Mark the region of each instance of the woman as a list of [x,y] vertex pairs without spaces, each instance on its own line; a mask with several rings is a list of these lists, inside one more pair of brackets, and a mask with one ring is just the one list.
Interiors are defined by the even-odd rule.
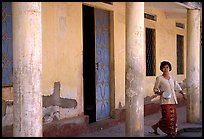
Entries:
[[177,132],[177,123],[176,104],[178,104],[178,103],[175,91],[177,91],[182,94],[184,99],[186,100],[183,92],[181,88],[177,82],[171,74],[170,76],[170,72],[172,69],[171,64],[167,61],[163,61],[162,63],[161,61],[160,69],[163,73],[163,74],[156,77],[156,81],[153,89],[154,93],[160,95],[160,101],[162,118],[155,124],[152,127],[154,131],[153,133],[157,135],[159,135],[157,131],[157,128],[159,128],[165,133],[169,136],[174,137],[176,136]]

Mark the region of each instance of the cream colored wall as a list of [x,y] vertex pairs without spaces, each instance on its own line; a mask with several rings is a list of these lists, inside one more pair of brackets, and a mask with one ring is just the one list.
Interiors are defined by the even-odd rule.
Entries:
[[[153,91],[152,91],[157,74],[158,75],[162,74],[162,73],[159,68],[160,68],[160,62],[164,60],[168,60],[172,65],[173,70],[172,68],[171,74],[174,75],[178,82],[184,81],[186,72],[185,65],[186,65],[186,26],[185,28],[185,29],[176,28],[176,22],[181,22],[185,24],[185,27],[186,25],[186,19],[167,18],[164,11],[158,10],[160,9],[149,8],[145,8],[145,12],[151,13],[157,15],[157,21],[153,21],[146,19],[145,20],[145,27],[155,28],[156,32],[156,76],[149,76],[146,76],[145,85],[145,96],[151,96],[153,95]],[[184,35],[184,75],[177,75],[177,66],[176,39],[176,34]]]
[[119,108],[120,104],[123,108],[125,105],[125,55],[126,41],[125,17],[125,3],[118,2],[114,2],[115,11],[114,12],[114,55],[115,81],[115,108]]
[[[61,85],[60,96],[64,98],[70,98],[78,100],[76,109],[63,109],[59,108],[61,113],[60,118],[77,116],[83,113],[83,61],[82,57],[83,52],[82,23],[82,2],[44,2],[42,4],[42,70],[42,92],[45,96],[53,94],[54,82],[59,81]],[[186,76],[186,41],[187,43],[186,19],[182,19],[166,18],[165,14],[163,11],[156,9],[149,9],[145,8],[145,11],[151,13],[156,14],[158,19],[156,22],[145,19],[145,27],[156,28],[156,76],[145,77],[144,97],[153,95],[152,89],[155,81],[155,77],[162,73],[159,69],[160,63],[163,60],[169,60],[172,64],[173,68],[172,73],[180,83]],[[113,80],[113,92],[111,92],[114,100],[114,104],[113,108],[119,108],[119,103],[123,107],[125,104],[125,41],[125,2],[113,2],[113,6],[99,2],[83,2],[84,4],[105,10],[111,11],[113,16],[112,29],[113,33],[111,46],[113,51],[112,55],[114,60],[113,67],[114,72],[112,76]],[[176,75],[176,34],[184,35],[184,75]],[[12,101],[13,99],[13,87],[2,88],[2,99]],[[4,121],[3,125],[8,125],[12,124],[13,105],[10,110],[6,110],[7,116],[3,121]],[[175,28],[175,21],[185,23],[185,29]]]
[[43,95],[51,95],[53,92],[54,82],[58,81],[61,83],[60,96],[67,98],[72,98],[77,100],[77,108],[74,110],[66,110],[60,108],[61,118],[66,117],[70,117],[75,116],[83,112],[83,87],[82,82],[83,78],[82,55],[83,42],[82,33],[82,4],[112,12],[113,22],[111,23],[114,28],[112,31],[114,31],[111,46],[114,52],[110,55],[114,57],[114,61],[113,66],[114,72],[112,76],[114,83],[111,83],[113,88],[111,93],[115,100],[112,108],[118,108],[120,103],[123,107],[125,104],[125,50],[125,4],[123,3],[117,2],[112,5],[105,4],[100,2],[88,2],[80,3],[82,2],[54,3],[51,2],[47,3],[43,3],[42,10],[42,17],[43,21],[42,25],[43,31],[43,56],[42,81]]
[[[61,85],[61,97],[76,99],[78,104],[76,109],[69,110],[61,109],[62,117],[71,117],[83,113],[83,63],[82,55],[83,50],[82,25],[82,4],[109,11],[113,13],[112,27],[113,35],[111,46],[114,50],[112,54],[114,61],[114,72],[112,76],[114,82],[112,86],[114,103],[114,108],[119,108],[119,106],[125,106],[125,41],[125,2],[115,2],[111,5],[98,2],[77,2],[57,3],[47,2],[42,4],[42,17],[43,21],[42,25],[43,31],[43,56],[42,81],[43,95],[48,95],[53,94],[54,82],[60,81]],[[182,75],[177,76],[176,71],[176,33],[184,35],[184,47],[186,51],[186,31],[175,27],[175,22],[178,21],[186,24],[186,19],[180,19],[166,18],[165,13],[157,9],[149,9],[145,8],[146,11],[157,15],[157,20],[156,22],[145,19],[145,27],[156,28],[156,75],[162,74],[159,69],[161,60],[166,60],[170,61],[173,67],[172,74],[181,82],[186,76]],[[155,76],[145,78],[145,84],[144,97],[153,95],[152,89],[155,81]],[[186,52],[185,51],[184,56],[184,66],[185,64]]]
[[[111,25],[112,27],[111,31],[113,31],[112,36],[111,48],[114,52],[110,55],[114,58],[113,69],[114,71],[112,76],[113,80],[111,92],[114,100],[113,108],[119,108],[119,105],[125,107],[125,41],[125,2],[113,2],[113,6],[99,2],[48,2],[44,2],[42,5],[42,45],[42,92],[45,96],[53,94],[54,82],[59,81],[61,85],[60,92],[60,97],[67,98],[76,99],[77,103],[76,109],[61,109],[60,107],[61,118],[77,116],[83,113],[83,55],[82,18],[82,4],[88,5],[93,7],[98,8],[112,12],[112,21]],[[184,68],[184,75],[176,75],[176,34],[184,35],[184,67],[186,64],[186,29],[175,28],[175,22],[178,21],[186,24],[186,19],[182,19],[166,18],[165,14],[163,11],[156,9],[149,9],[145,8],[145,11],[151,13],[156,14],[158,19],[156,22],[145,19],[145,27],[156,28],[156,75],[162,74],[159,68],[161,60],[169,60],[172,64],[173,68],[172,73],[180,83],[184,78],[185,80],[186,69]],[[145,77],[144,97],[153,95],[152,89],[155,81],[155,76]],[[7,100],[13,99],[12,93],[5,93],[7,92],[11,92],[10,89],[2,88],[2,98],[9,99]],[[10,94],[8,98],[8,94]]]
[[82,7],[80,2],[76,3],[76,2],[46,2],[42,4],[42,33],[43,31],[42,38],[42,92],[44,96],[51,95],[53,92],[54,86],[54,82],[59,81],[61,85],[60,88],[60,97],[67,98],[76,99],[77,103],[77,107],[74,109],[60,109],[60,118],[76,116],[77,115],[82,114],[83,110],[83,99],[82,78],[83,74],[82,51]]
[[[150,96],[154,95],[152,90],[154,85],[155,79],[157,75],[161,74],[161,72],[159,68],[160,66],[160,62],[164,60],[167,60],[171,62],[173,68],[171,73],[174,75],[178,82],[182,82],[185,79],[186,75],[186,67],[185,69],[186,62],[186,26],[185,28],[185,29],[176,28],[175,26],[176,22],[180,22],[185,24],[185,27],[186,25],[186,19],[167,18],[164,12],[158,9],[151,8],[145,8],[145,12],[150,12],[148,13],[156,14],[158,19],[156,22],[145,19],[145,27],[155,28],[156,32],[156,76],[146,76],[144,82],[145,86],[144,91],[144,97]],[[125,46],[125,32],[125,3],[123,2],[115,2],[113,3],[114,7],[114,47],[115,81],[115,108],[119,108],[119,103],[121,103],[123,107],[125,104]],[[179,34],[184,36],[184,75],[177,75],[177,66],[176,41],[176,34]],[[144,71],[145,76],[146,75],[146,71]]]

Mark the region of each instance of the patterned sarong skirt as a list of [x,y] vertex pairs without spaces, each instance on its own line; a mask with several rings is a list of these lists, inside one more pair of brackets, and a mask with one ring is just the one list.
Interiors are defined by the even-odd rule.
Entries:
[[158,125],[161,130],[169,136],[174,137],[176,136],[177,132],[177,121],[176,106],[175,104],[164,104],[166,105],[161,105],[161,108],[162,118],[159,120]]

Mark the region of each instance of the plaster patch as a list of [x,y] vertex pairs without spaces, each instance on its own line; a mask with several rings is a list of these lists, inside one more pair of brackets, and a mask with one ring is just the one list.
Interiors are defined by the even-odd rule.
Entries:
[[60,120],[60,113],[59,106],[52,106],[45,108],[43,106],[43,123],[45,124],[49,123],[53,121]]
[[60,82],[55,82],[54,85],[54,93],[50,96],[43,96],[43,107],[56,106],[58,106],[64,108],[75,108],[77,105],[77,101],[75,99],[61,98],[60,95]]
[[4,126],[8,126],[13,124],[13,119],[14,121],[13,114],[13,105],[11,106],[7,106],[6,111],[5,117],[4,115],[2,118],[2,128]]

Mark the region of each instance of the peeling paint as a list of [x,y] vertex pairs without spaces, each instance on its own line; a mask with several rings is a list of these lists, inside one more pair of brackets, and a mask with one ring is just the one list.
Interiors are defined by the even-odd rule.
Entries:
[[6,115],[6,110],[8,106],[12,106],[13,104],[13,100],[11,101],[7,100],[7,101],[3,99],[2,100],[2,117]]

